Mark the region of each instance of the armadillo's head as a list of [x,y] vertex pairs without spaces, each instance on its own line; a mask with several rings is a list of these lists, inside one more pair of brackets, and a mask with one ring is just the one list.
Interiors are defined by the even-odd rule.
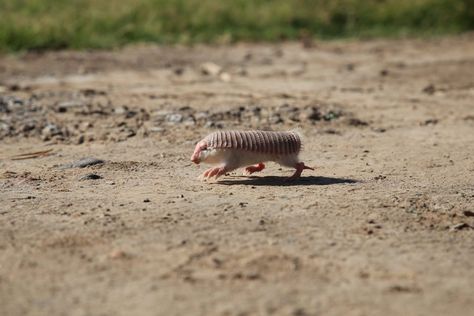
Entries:
[[205,140],[201,140],[201,141],[197,143],[196,147],[195,147],[193,155],[191,157],[191,161],[195,163],[196,164],[198,164],[204,160],[205,160],[208,146],[206,141]]

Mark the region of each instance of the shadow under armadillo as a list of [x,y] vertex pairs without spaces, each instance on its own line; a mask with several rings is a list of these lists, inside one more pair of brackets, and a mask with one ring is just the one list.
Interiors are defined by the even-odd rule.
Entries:
[[249,177],[241,176],[233,176],[233,177],[220,180],[214,184],[231,185],[241,185],[264,186],[293,186],[302,185],[306,186],[311,185],[322,185],[349,184],[358,183],[359,181],[352,179],[330,177],[316,176],[304,176],[294,180],[290,181],[286,181],[287,177],[271,176],[258,177],[254,176]]

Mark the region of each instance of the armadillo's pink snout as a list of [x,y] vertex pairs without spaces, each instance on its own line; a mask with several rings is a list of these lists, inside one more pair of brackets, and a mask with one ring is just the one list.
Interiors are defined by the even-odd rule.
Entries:
[[200,162],[199,156],[199,152],[197,153],[196,154],[196,150],[191,157],[191,161],[196,164],[199,164]]
[[191,161],[196,164],[199,164],[200,162],[200,154],[202,150],[205,146],[203,146],[202,142],[199,142],[196,146],[194,151],[191,157]]

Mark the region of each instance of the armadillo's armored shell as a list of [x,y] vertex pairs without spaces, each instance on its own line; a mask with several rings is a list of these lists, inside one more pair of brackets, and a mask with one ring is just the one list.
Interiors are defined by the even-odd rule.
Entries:
[[275,154],[279,155],[298,154],[301,148],[301,140],[299,135],[295,132],[254,131],[217,131],[209,135],[204,139],[206,142],[209,148],[222,149],[233,149],[249,151],[264,154]]

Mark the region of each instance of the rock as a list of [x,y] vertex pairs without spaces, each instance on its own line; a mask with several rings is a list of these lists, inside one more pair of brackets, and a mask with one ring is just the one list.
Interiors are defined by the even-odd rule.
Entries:
[[83,144],[85,140],[85,136],[83,135],[81,135],[77,138],[76,143],[78,145]]
[[205,75],[216,76],[220,74],[222,70],[222,67],[212,62],[207,62],[202,64],[201,63],[200,70],[201,68],[201,73]]
[[322,115],[319,109],[318,108],[313,106],[314,107],[311,107],[304,112],[302,114],[302,118],[303,120],[318,121],[322,119]]
[[79,178],[79,181],[89,180],[93,180],[102,179],[103,177],[97,174],[93,173],[89,173],[89,174],[84,175]]
[[297,308],[293,310],[292,315],[295,316],[305,316],[310,315],[302,308]]
[[209,113],[207,112],[199,112],[195,114],[194,117],[197,120],[204,120],[208,118],[209,117]]
[[0,96],[0,113],[9,113],[16,110],[17,109],[23,107],[26,103],[25,101],[17,97],[13,96]]
[[93,124],[91,122],[85,121],[81,123],[80,122],[79,129],[79,130],[84,132],[93,127]]
[[231,77],[229,73],[225,72],[222,72],[219,77],[221,81],[225,82],[229,82],[231,81]]
[[294,112],[290,113],[288,117],[291,121],[295,122],[299,122],[301,121],[300,118],[300,113],[298,112]]
[[280,115],[281,114],[276,113],[274,114],[270,117],[269,116],[268,122],[271,124],[280,124],[284,122]]
[[278,111],[285,113],[295,113],[299,112],[299,108],[294,106],[290,106],[288,103],[284,103],[278,107]]
[[177,110],[182,111],[193,111],[193,108],[189,106],[185,105],[186,106],[182,106]]
[[247,76],[248,74],[248,72],[246,68],[244,67],[240,67],[235,73],[238,75],[243,76]]
[[184,73],[185,69],[181,67],[178,67],[173,70],[174,74],[180,76]]
[[215,122],[211,121],[207,121],[204,127],[207,128],[212,128],[216,127],[216,126]]
[[10,131],[14,129],[8,124],[6,122],[0,121],[0,131],[2,131],[6,133],[7,133]]
[[136,111],[128,110],[127,112],[126,110],[125,117],[126,118],[128,119],[129,118],[135,117],[138,113]]
[[81,89],[80,92],[85,96],[105,95],[107,95],[107,93],[106,91],[98,90],[91,88],[87,88],[85,89]]
[[117,249],[112,251],[111,251],[108,256],[111,259],[127,259],[131,257],[129,254],[122,250]]
[[128,111],[128,108],[124,106],[120,106],[122,107],[118,107],[113,110],[115,114],[119,115],[124,114]]
[[148,130],[148,132],[155,133],[162,132],[166,130],[162,127],[150,127]]
[[35,129],[36,127],[36,122],[28,122],[24,124],[23,124],[20,129],[23,133],[26,133]]
[[429,85],[423,88],[422,92],[426,93],[427,94],[432,95],[436,92],[436,88],[433,84],[429,84]]
[[182,122],[183,120],[183,115],[182,115],[178,113],[173,113],[166,116],[166,121],[170,123],[177,124]]
[[464,212],[463,210],[463,215],[469,217],[473,217],[474,215],[474,211],[466,210]]
[[327,129],[323,131],[324,133],[328,134],[337,135],[341,135],[341,132],[337,131],[339,130],[331,129]]
[[106,162],[103,160],[91,157],[87,157],[76,161],[74,162],[62,165],[59,167],[60,169],[79,168],[83,168],[94,165],[98,164],[102,164]]
[[168,110],[157,110],[152,112],[152,116],[155,120],[164,121],[166,118],[168,116],[172,114],[173,113]]
[[57,135],[62,135],[62,132],[58,126],[54,124],[48,124],[42,129],[41,133],[43,141],[44,140],[48,140]]
[[349,63],[345,65],[346,70],[349,71],[354,71],[355,69],[355,64],[351,63]]
[[126,132],[126,135],[124,135],[128,138],[130,138],[136,136],[136,132],[132,129],[128,129]]
[[192,116],[188,117],[188,118],[184,120],[183,124],[186,126],[194,126],[196,123],[195,119]]
[[342,113],[334,111],[329,111],[323,115],[323,119],[326,121],[330,121],[334,120],[338,118],[342,115]]
[[348,124],[352,126],[357,126],[357,127],[361,126],[365,126],[369,125],[368,123],[364,121],[357,118],[351,118],[348,120]]
[[428,119],[423,122],[419,124],[422,126],[433,125],[435,125],[440,121],[437,119]]
[[260,116],[262,108],[261,110],[261,107],[257,106],[253,106],[248,109],[253,113],[251,114],[256,115]]
[[5,101],[3,97],[1,98],[0,99],[0,113],[9,113],[10,111],[9,106],[8,108],[8,103],[6,102]]
[[450,230],[454,231],[458,230],[462,230],[466,229],[473,228],[473,227],[466,223],[460,223],[456,224],[452,226],[451,226]]
[[67,101],[58,103],[56,109],[57,112],[62,113],[69,111],[67,110],[69,109],[78,107],[82,107],[85,105],[82,101],[78,100],[70,100],[72,101]]
[[391,292],[397,292],[401,293],[405,292],[407,293],[414,292],[418,292],[422,291],[420,289],[415,287],[407,286],[397,284],[395,285],[390,286],[388,290]]

